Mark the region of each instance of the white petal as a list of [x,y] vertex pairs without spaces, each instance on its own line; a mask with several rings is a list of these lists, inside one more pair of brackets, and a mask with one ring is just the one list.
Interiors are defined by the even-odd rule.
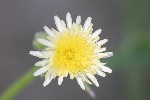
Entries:
[[92,39],[96,38],[101,32],[103,30],[99,29],[95,31],[92,35]]
[[38,42],[44,45],[49,47],[54,48],[54,45],[49,41],[45,39],[40,38],[39,37]]
[[43,27],[46,33],[51,36],[56,37],[54,33],[46,26]]
[[63,26],[62,28],[61,22],[58,16],[54,16],[54,20],[57,28],[59,32],[62,32],[63,30]]
[[78,74],[77,78],[78,77],[81,78],[81,79],[89,84],[92,84],[87,77],[88,76],[86,76],[82,74]]
[[51,75],[46,79],[45,80],[43,84],[44,87],[48,85],[52,80],[53,79]]
[[97,70],[97,74],[103,77],[107,76],[106,75],[105,73],[99,70]]
[[41,60],[43,61],[39,61],[35,63],[35,66],[45,66],[48,62],[48,60]]
[[113,56],[113,53],[111,52],[106,52],[104,53],[99,53],[98,52],[97,57],[103,58],[107,58]]
[[70,13],[67,13],[66,17],[67,27],[70,28],[72,27],[72,19]]
[[92,18],[90,17],[88,17],[84,24],[84,32],[87,31],[91,24],[91,22]]
[[96,53],[102,52],[106,51],[106,47],[104,47],[99,50],[95,50]]
[[112,70],[109,68],[105,66],[101,66],[102,71],[110,73],[112,73]]
[[48,58],[52,57],[53,53],[52,51],[41,51],[43,52],[35,51],[30,51],[29,54],[30,54],[37,57],[42,58]]
[[90,73],[88,73],[86,74],[89,79],[98,87],[99,87],[99,83],[98,83],[96,78],[95,77],[95,76]]
[[47,68],[49,67],[45,66],[39,69],[35,72],[34,71],[33,75],[36,76],[40,75],[44,73],[49,69]]
[[98,45],[102,45],[106,43],[107,41],[108,43],[108,39],[104,39],[97,42]]
[[98,53],[96,56],[100,58],[105,58],[109,55],[106,53]]
[[85,80],[88,84],[92,84],[87,77],[86,79],[85,77]]
[[101,38],[99,36],[95,37],[92,41],[93,43],[97,43],[97,41]]
[[113,56],[113,52],[105,52],[109,55],[106,57],[110,57]]
[[30,51],[29,54],[40,58],[42,57],[42,53],[38,51]]
[[74,79],[74,75],[72,74],[70,74],[70,79]]
[[42,57],[45,58],[49,58],[53,56],[53,51],[42,51],[41,54],[42,52]]
[[96,66],[100,67],[101,69],[101,65],[102,66],[106,65],[100,62],[94,62]]
[[77,81],[80,86],[84,91],[85,89],[85,87],[83,82],[81,78],[77,78]]
[[78,26],[81,22],[81,16],[77,16],[76,20],[76,24],[78,24]]
[[58,85],[61,85],[63,81],[63,76],[60,76],[58,79]]
[[101,48],[99,52],[103,52],[106,51],[106,47],[102,47],[104,48]]

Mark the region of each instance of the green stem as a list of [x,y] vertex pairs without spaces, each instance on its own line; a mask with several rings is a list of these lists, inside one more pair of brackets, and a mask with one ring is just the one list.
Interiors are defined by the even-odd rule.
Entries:
[[37,78],[33,77],[33,72],[38,69],[35,67],[33,67],[33,68],[20,77],[17,81],[15,81],[13,85],[12,85],[7,89],[6,90],[0,97],[0,100],[12,100],[23,90],[30,84],[34,81],[32,80],[34,80]]

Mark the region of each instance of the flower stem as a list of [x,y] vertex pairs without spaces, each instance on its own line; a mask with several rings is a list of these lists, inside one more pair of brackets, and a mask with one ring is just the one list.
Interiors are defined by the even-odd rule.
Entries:
[[0,100],[12,100],[23,90],[30,84],[33,82],[34,79],[35,81],[36,77],[33,77],[33,72],[38,69],[35,67],[32,68],[32,69],[28,71],[17,80],[12,84],[14,85],[12,85],[8,88],[6,90],[1,96],[0,94]]

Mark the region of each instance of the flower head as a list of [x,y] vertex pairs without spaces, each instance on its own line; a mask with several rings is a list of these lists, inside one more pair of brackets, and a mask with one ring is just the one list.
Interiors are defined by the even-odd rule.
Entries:
[[46,31],[47,35],[46,39],[38,38],[38,42],[48,47],[43,51],[30,51],[29,55],[30,54],[37,57],[42,58],[43,60],[36,63],[35,62],[35,66],[42,66],[41,68],[36,71],[33,75],[36,76],[43,74],[44,74],[45,78],[44,84],[43,82],[44,87],[50,83],[52,79],[53,79],[58,76],[58,83],[60,86],[62,82],[64,77],[70,76],[70,80],[75,78],[82,89],[85,90],[85,88],[84,81],[90,84],[94,83],[98,88],[99,84],[96,78],[95,79],[95,74],[97,74],[103,77],[105,77],[105,72],[111,73],[112,71],[111,69],[105,66],[105,63],[100,62],[100,59],[112,56],[112,52],[103,52],[107,49],[101,45],[105,44],[108,40],[107,39],[99,40],[100,39],[99,35],[102,31],[103,30],[99,29],[94,32],[92,27],[93,25],[91,22],[92,18],[88,17],[83,26],[79,23],[81,23],[81,16],[77,16],[75,24],[72,20],[70,13],[67,13],[66,18],[66,23],[62,20],[60,20],[58,16],[54,16],[55,23],[58,30],[53,29],[50,29],[46,26],[44,26],[44,30]]

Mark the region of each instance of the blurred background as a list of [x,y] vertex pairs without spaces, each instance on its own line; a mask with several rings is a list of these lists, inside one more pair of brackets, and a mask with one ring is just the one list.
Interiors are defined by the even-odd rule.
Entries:
[[[0,93],[1,93],[27,71],[32,68],[35,62],[40,60],[28,54],[30,50],[33,50],[32,43],[34,36],[37,31],[43,31],[43,26],[46,25],[49,27],[55,27],[53,19],[53,15],[58,15],[60,18],[65,20],[66,13],[70,12],[74,21],[77,15],[82,15],[82,24],[89,16],[93,18],[92,22],[94,30],[100,28],[103,30],[101,34],[101,39],[107,38],[109,41],[105,46],[107,47],[107,51],[111,51],[114,52],[114,56],[110,58],[105,60],[108,66],[113,69],[113,74],[107,74],[106,78],[96,76],[100,84],[99,88],[92,86],[92,88],[95,92],[97,96],[96,100],[150,100],[150,5],[150,0],[0,0]],[[42,84],[44,80],[40,78],[38,78],[20,93],[14,100],[92,100],[92,98],[84,91],[80,88],[75,80],[71,80],[68,78],[66,78],[61,86],[57,86],[57,79],[53,80],[45,89]]]

